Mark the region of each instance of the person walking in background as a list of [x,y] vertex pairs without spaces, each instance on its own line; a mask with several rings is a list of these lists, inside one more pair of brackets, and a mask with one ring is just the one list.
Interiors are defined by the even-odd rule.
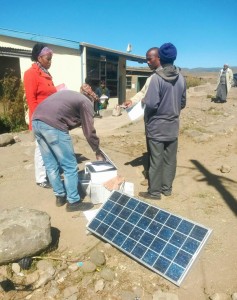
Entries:
[[[38,43],[33,46],[31,58],[33,62],[32,66],[24,73],[24,85],[25,93],[29,111],[29,129],[32,130],[32,116],[37,106],[49,96],[57,92],[57,90],[53,82],[52,77],[48,70],[50,68],[53,54],[53,51],[47,47],[47,45],[40,43]],[[46,171],[37,141],[36,142],[35,153],[34,157],[35,169],[35,174],[36,184],[41,187],[46,188],[51,188],[51,187],[48,181]]]
[[[78,189],[78,167],[76,157],[74,152],[73,145],[69,132],[73,128],[81,126],[84,134],[89,144],[96,155],[97,160],[105,160],[101,152],[99,146],[99,138],[97,137],[93,122],[93,105],[89,99],[79,92],[68,90],[64,90],[53,94],[38,105],[32,117],[33,130],[40,148],[47,172],[49,180],[53,188],[54,193],[56,197],[56,206],[62,206],[67,203],[66,207],[66,211],[70,212],[75,211],[82,211],[87,210],[93,207],[92,203],[85,203],[81,201]],[[61,179],[60,171],[63,170],[64,182]]]
[[215,102],[221,103],[225,103],[227,98],[228,93],[231,87],[233,79],[233,73],[231,69],[229,68],[228,64],[224,64],[223,68],[220,70],[217,82],[217,89],[216,98]]
[[145,123],[145,130],[149,151],[150,164],[149,169],[148,188],[147,192],[140,192],[138,195],[146,199],[161,200],[161,194],[168,196],[172,194],[172,186],[176,171],[179,125],[179,118],[181,110],[186,106],[186,83],[184,77],[179,73],[179,69],[173,65],[177,55],[177,49],[172,43],[164,43],[159,49],[159,55],[162,68],[158,70],[152,75],[150,83],[144,99],[145,105],[144,119]]
[[108,88],[107,88],[104,80],[101,80],[100,86],[96,88],[95,92],[97,95],[100,101],[99,102],[95,102],[94,107],[95,105],[95,117],[101,117],[99,111],[101,109],[106,109],[109,103],[110,93]]

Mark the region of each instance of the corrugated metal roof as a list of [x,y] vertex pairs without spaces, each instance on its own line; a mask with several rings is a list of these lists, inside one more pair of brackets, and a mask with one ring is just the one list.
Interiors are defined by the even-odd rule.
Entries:
[[0,47],[0,54],[1,56],[5,56],[20,57],[18,56],[27,57],[31,57],[31,51],[29,50],[20,49],[16,48],[6,47]]
[[115,50],[98,46],[91,44],[83,42],[80,42],[63,39],[54,37],[50,37],[32,33],[29,33],[13,30],[8,29],[0,28],[0,35],[4,36],[33,41],[36,42],[40,42],[53,45],[74,49],[78,49],[78,50],[82,47],[86,47],[109,53],[115,54],[116,56],[120,56],[124,57],[129,60],[136,61],[142,63],[146,62],[145,56],[141,56]]
[[54,37],[50,37],[44,36],[38,34],[28,33],[12,30],[1,28],[0,29],[0,35],[5,36],[21,39],[28,40],[36,42],[40,42],[48,44],[55,45],[68,48],[75,49],[79,49],[80,43],[75,41],[68,40]]
[[112,53],[118,56],[122,56],[129,60],[135,61],[143,63],[146,62],[146,58],[143,56],[141,56],[124,52],[122,52],[115,50],[98,46],[84,42],[81,42],[80,45],[88,48],[97,49],[104,52],[111,53]]

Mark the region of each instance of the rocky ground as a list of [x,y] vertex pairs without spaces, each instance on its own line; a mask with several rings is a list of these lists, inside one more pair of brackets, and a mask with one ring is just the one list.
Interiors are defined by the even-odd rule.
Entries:
[[[213,230],[210,238],[184,280],[179,287],[138,263],[109,244],[88,233],[86,229],[87,221],[83,213],[67,213],[64,207],[57,208],[52,191],[39,188],[34,182],[33,152],[34,144],[28,131],[18,134],[19,141],[11,146],[0,148],[1,161],[0,176],[0,210],[20,206],[46,211],[51,217],[51,223],[58,240],[57,247],[35,259],[29,271],[20,269],[18,263],[0,267],[0,299],[95,299],[138,300],[161,299],[198,300],[237,299],[237,241],[236,237],[237,227],[237,167],[237,143],[236,139],[237,125],[237,88],[232,88],[229,94],[227,104],[212,103],[210,96],[214,94],[214,84],[210,83],[203,86],[189,89],[187,107],[182,111],[179,144],[177,172],[171,197],[163,197],[161,201],[149,203],[203,225]],[[121,117],[104,116],[104,118],[95,120],[95,125],[101,140],[101,146],[117,166],[119,174],[125,177],[126,181],[134,183],[134,193],[137,198],[139,192],[147,189],[139,183],[144,179],[143,172],[142,158],[146,152],[143,120],[130,123],[124,111]],[[72,134],[80,169],[84,170],[85,162],[95,159],[93,154],[83,137],[81,132],[78,128]],[[88,196],[84,201],[90,201]],[[95,209],[101,206],[96,204]]]

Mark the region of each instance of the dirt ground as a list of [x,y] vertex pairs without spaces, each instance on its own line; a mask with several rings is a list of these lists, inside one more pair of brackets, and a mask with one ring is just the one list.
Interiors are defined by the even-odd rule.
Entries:
[[[230,296],[237,291],[237,241],[236,237],[237,227],[237,141],[236,137],[237,129],[237,88],[232,88],[229,94],[227,103],[220,104],[212,102],[208,95],[214,95],[214,84],[209,84],[200,87],[189,89],[187,107],[182,111],[179,144],[177,172],[171,197],[162,197],[161,201],[150,201],[149,203],[203,225],[213,230],[207,243],[179,288],[152,271],[137,263],[118,250],[113,248],[113,255],[109,256],[109,264],[114,267],[123,265],[126,267],[115,270],[123,275],[122,285],[128,289],[138,285],[145,291],[151,293],[159,289],[176,294],[180,300],[198,299],[197,300],[207,299],[215,293],[224,293]],[[13,145],[0,148],[0,209],[12,208],[17,206],[21,206],[46,211],[51,217],[51,225],[60,230],[59,251],[76,257],[104,243],[95,236],[87,234],[86,227],[87,220],[82,212],[67,213],[64,207],[55,207],[55,198],[51,190],[39,188],[34,181],[34,168],[33,163],[34,143],[28,131],[17,134],[21,141]],[[143,156],[146,151],[143,120],[131,123],[124,111],[121,117],[105,116],[101,119],[95,119],[95,126],[101,141],[101,146],[118,168],[118,173],[125,177],[126,181],[134,182],[134,192],[137,199],[139,191],[145,191],[146,187],[139,184],[143,179]],[[81,129],[76,129],[71,132],[73,138],[80,170],[84,169],[85,162],[94,160],[94,155],[83,137]],[[111,299],[109,295],[103,299]],[[91,201],[88,197],[84,201]],[[94,207],[99,208],[100,204]]]

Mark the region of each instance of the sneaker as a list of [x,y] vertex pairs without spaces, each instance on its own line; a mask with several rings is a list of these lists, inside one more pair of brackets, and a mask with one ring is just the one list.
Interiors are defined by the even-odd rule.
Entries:
[[160,192],[165,196],[171,196],[172,194],[172,192],[168,190]]
[[46,181],[47,182],[37,183],[38,186],[44,188],[49,188],[47,189],[52,188],[51,184],[50,183]]
[[67,199],[66,201],[66,196],[56,196],[56,206],[59,207],[64,205],[65,203],[66,205]]
[[143,198],[153,200],[161,200],[161,196],[160,194],[158,195],[153,195],[147,192],[139,192],[139,196],[141,196]]
[[93,208],[94,205],[92,203],[88,202],[76,201],[78,202],[71,203],[67,201],[66,210],[67,212],[80,211],[86,211],[92,208]]

